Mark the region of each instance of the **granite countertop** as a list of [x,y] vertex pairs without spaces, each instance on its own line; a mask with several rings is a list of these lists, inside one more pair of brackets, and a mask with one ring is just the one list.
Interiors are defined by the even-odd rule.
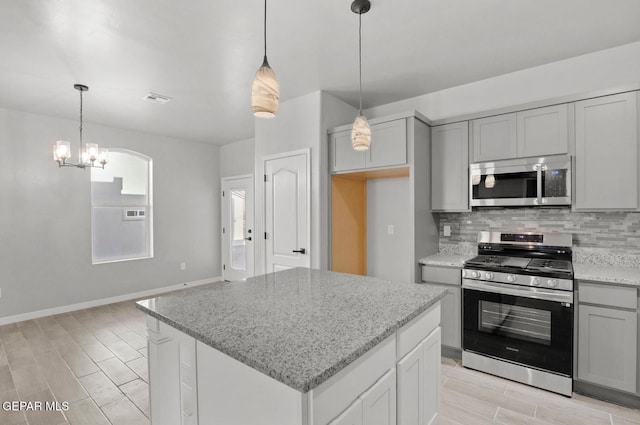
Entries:
[[447,291],[429,286],[410,283],[391,282],[375,278],[300,268],[250,278],[245,282],[233,282],[202,288],[195,288],[138,302],[138,308],[150,315],[251,367],[303,393],[315,388],[441,299]]
[[431,266],[451,267],[462,268],[464,262],[474,257],[476,254],[458,254],[439,253],[420,259],[418,263]]
[[574,263],[574,279],[576,280],[612,283],[624,285],[640,287],[640,268],[595,264],[590,264]]

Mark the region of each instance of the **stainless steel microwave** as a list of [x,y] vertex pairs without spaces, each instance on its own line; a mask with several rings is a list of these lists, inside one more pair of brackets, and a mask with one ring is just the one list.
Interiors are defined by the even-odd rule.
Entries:
[[550,206],[571,205],[571,157],[567,155],[557,155],[553,156],[507,160],[470,164],[470,206]]

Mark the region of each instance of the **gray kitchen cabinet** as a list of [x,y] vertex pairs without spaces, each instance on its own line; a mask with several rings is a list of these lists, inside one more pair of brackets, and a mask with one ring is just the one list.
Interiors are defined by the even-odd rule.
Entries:
[[637,210],[639,206],[638,201],[638,135],[637,92],[630,92],[575,102],[575,132],[576,142],[575,165],[575,198],[574,209],[578,211],[599,210]]
[[441,337],[442,345],[461,351],[462,319],[462,307],[461,268],[441,267],[422,265],[422,282],[438,288],[446,289],[447,293],[441,301]]
[[331,134],[331,172],[353,171],[385,167],[408,165],[407,134],[407,120],[403,118],[389,121],[371,124],[371,145],[367,151],[354,151],[351,143],[351,130],[344,130]]
[[516,134],[517,118],[515,113],[507,114],[478,119],[472,121],[472,132],[473,162],[483,162],[501,159],[514,158],[517,156]]
[[351,131],[342,131],[331,135],[332,153],[332,171],[342,171],[356,169],[363,169],[366,165],[366,151],[357,151],[352,148]]
[[631,393],[637,392],[638,335],[637,288],[579,282],[578,287],[579,302],[578,311],[578,379],[584,381]]
[[432,202],[431,206],[433,211],[469,211],[469,156],[468,121],[432,127],[432,176],[431,180],[432,190]]
[[405,119],[400,119],[371,125],[372,141],[366,157],[366,168],[383,167],[407,164],[407,132]]
[[565,154],[569,152],[569,141],[568,110],[569,106],[564,104],[522,111],[517,113],[517,156],[522,157],[543,156],[557,154]]

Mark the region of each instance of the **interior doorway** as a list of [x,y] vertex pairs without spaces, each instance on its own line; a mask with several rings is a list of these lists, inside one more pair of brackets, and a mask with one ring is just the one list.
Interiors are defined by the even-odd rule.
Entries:
[[254,228],[254,184],[252,175],[245,175],[241,176],[222,178],[222,253],[223,275],[224,280],[230,281],[243,280],[254,275],[254,243],[255,239]]

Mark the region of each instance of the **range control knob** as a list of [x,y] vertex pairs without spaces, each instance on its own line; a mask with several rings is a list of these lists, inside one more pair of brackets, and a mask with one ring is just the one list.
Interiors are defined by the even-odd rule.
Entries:
[[508,275],[507,277],[507,281],[512,283],[516,281],[517,279],[518,278],[514,275]]
[[553,288],[558,286],[558,281],[555,279],[549,279],[547,282],[547,286],[551,287]]
[[474,278],[479,278],[480,274],[480,273],[476,271],[472,271],[474,272],[471,272],[471,277]]
[[490,280],[492,280],[494,276],[494,274],[490,272],[486,272],[485,275],[485,279]]
[[539,286],[541,283],[539,278],[535,277],[533,279],[532,277],[531,284],[534,286]]

